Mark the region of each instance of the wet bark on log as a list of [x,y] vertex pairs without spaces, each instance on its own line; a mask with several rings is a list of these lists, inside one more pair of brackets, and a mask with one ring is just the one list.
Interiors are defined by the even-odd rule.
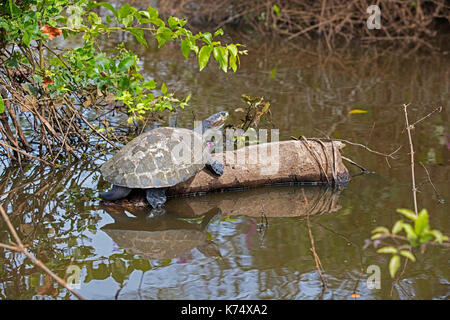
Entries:
[[189,180],[169,188],[166,193],[171,196],[201,193],[225,189],[244,188],[291,182],[311,182],[344,184],[350,180],[349,172],[342,162],[340,151],[345,145],[340,141],[326,142],[304,139],[260,144],[246,147],[236,150],[213,154],[213,159],[220,161],[224,164],[224,171],[221,177],[216,176],[204,169]]

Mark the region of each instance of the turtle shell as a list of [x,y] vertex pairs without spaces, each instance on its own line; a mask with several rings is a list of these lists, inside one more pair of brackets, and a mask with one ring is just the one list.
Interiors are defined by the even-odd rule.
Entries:
[[129,253],[138,255],[145,259],[170,259],[179,257],[189,252],[195,248],[204,245],[208,243],[207,237],[204,232],[197,230],[173,230],[151,231],[121,230],[108,229],[104,230],[118,246],[125,250]]
[[140,135],[132,140],[119,151],[110,159],[101,166],[100,170],[104,179],[115,185],[131,188],[159,188],[172,186],[187,180],[193,176],[204,167],[205,163],[203,153],[206,144],[198,133],[191,130],[181,128],[161,127],[149,131]]

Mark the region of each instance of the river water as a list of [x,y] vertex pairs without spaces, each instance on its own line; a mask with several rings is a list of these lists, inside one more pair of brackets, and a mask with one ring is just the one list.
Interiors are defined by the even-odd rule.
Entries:
[[[238,72],[224,74],[213,62],[200,73],[194,58],[185,61],[176,45],[169,45],[158,51],[153,48],[136,50],[142,57],[141,64],[148,76],[164,82],[181,97],[192,93],[189,107],[159,124],[192,128],[194,119],[200,119],[220,110],[228,110],[234,123],[243,115],[234,110],[244,106],[240,95],[262,96],[271,103],[273,125],[280,130],[280,139],[303,135],[310,137],[329,136],[358,142],[383,153],[390,153],[401,146],[394,159],[388,159],[359,147],[347,145],[342,153],[370,170],[370,174],[358,175],[359,169],[346,163],[354,178],[347,186],[338,189],[322,186],[283,185],[169,200],[166,214],[161,217],[149,217],[149,210],[101,206],[97,193],[110,187],[100,176],[99,167],[110,155],[55,169],[33,166],[23,171],[13,168],[0,168],[0,203],[8,212],[24,243],[30,244],[30,250],[62,277],[69,266],[74,273],[68,280],[77,284],[79,294],[90,299],[351,299],[353,294],[361,295],[357,299],[448,299],[450,295],[449,249],[429,245],[424,252],[414,251],[417,261],[408,263],[399,279],[392,281],[388,269],[389,255],[377,254],[373,247],[363,248],[374,227],[382,225],[390,227],[400,218],[396,208],[413,208],[408,143],[402,104],[410,102],[409,115],[412,123],[441,105],[444,109],[418,124],[413,131],[417,162],[425,164],[438,194],[433,190],[422,167],[416,164],[416,174],[420,190],[418,197],[419,208],[427,208],[431,227],[449,234],[449,212],[450,140],[448,103],[449,99],[449,56],[393,53],[376,57],[366,48],[352,48],[338,55],[318,50],[316,46],[295,48],[281,41],[268,43],[256,41],[247,47],[249,55],[242,57]],[[2,249],[0,253],[0,299],[73,299],[70,294],[57,286],[27,259]],[[381,288],[368,288],[369,266],[380,267]],[[323,269],[322,274],[328,286],[323,287],[311,249],[311,236]],[[6,243],[9,239],[5,224],[0,224],[0,239]],[[131,47],[137,47],[132,38],[118,39]],[[349,113],[354,109],[362,109],[365,113]],[[125,117],[117,117],[116,122],[125,121]]]

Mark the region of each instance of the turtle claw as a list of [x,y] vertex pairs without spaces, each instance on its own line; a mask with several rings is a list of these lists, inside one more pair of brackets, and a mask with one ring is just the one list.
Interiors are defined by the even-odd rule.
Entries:
[[121,199],[126,197],[131,192],[130,188],[114,185],[113,186],[111,190],[111,191],[100,193],[99,196],[104,200],[109,201],[113,201]]
[[213,173],[219,176],[220,176],[223,174],[224,166],[223,164],[216,160],[215,160],[210,163],[206,165],[209,170]]
[[165,194],[165,189],[163,188],[155,188],[153,189],[146,189],[146,198],[149,203],[154,209],[158,209],[162,207],[165,203],[167,200],[167,198]]
[[166,212],[167,211],[163,208],[153,208],[147,217],[147,219],[152,219],[156,217],[164,215]]

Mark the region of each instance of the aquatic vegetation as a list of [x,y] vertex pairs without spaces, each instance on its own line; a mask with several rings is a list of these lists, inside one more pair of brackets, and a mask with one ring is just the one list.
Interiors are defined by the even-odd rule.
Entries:
[[[389,265],[389,271],[392,278],[394,278],[400,266],[400,255],[414,262],[416,261],[415,255],[411,252],[412,248],[433,242],[440,244],[442,244],[450,239],[447,236],[443,235],[441,231],[434,229],[430,230],[428,210],[422,209],[417,215],[409,209],[401,208],[396,211],[401,214],[413,222],[414,226],[399,219],[393,226],[391,231],[385,227],[377,227],[371,232],[375,234],[370,239],[379,241],[373,245],[379,246],[379,242],[384,239],[401,240],[402,244],[395,242],[389,246],[385,246],[377,250],[377,253],[392,254]],[[399,235],[403,231],[405,236]]]

